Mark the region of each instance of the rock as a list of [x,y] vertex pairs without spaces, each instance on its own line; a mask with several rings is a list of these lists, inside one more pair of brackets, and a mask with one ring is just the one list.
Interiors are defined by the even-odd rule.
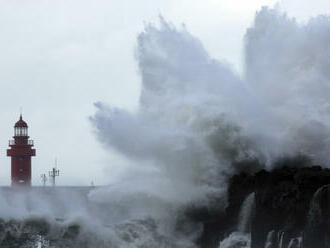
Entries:
[[305,229],[305,233],[304,237],[305,237],[304,243],[306,248],[319,247],[323,248],[324,247],[330,247],[330,238],[329,234],[330,230],[330,185],[326,185],[319,188],[314,195],[312,200],[308,216],[308,220],[307,225]]
[[[204,231],[201,238],[204,242],[201,247],[218,247],[220,241],[229,236],[229,234],[237,231],[238,218],[240,209],[244,200],[250,193],[255,192],[255,207],[253,217],[251,221],[251,248],[278,247],[282,244],[282,247],[299,247],[300,243],[304,243],[304,248],[323,248],[330,247],[330,186],[324,186],[330,184],[330,170],[320,166],[304,167],[298,165],[306,160],[301,159],[289,160],[289,166],[286,166],[284,159],[280,164],[282,166],[270,171],[261,170],[253,174],[242,173],[234,176],[231,178],[228,190],[228,206],[222,216],[218,215],[211,223],[212,216],[208,216],[208,221],[204,221]],[[212,236],[212,242],[205,242]]]

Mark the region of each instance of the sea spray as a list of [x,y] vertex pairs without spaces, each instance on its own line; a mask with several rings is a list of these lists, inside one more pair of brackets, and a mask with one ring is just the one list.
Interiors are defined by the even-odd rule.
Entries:
[[[216,196],[225,198],[228,177],[237,172],[246,170],[255,171],[261,168],[271,169],[278,159],[303,155],[310,157],[313,163],[327,164],[330,146],[329,87],[330,74],[326,68],[330,64],[328,53],[330,18],[324,16],[315,18],[303,25],[275,9],[264,8],[257,13],[253,26],[247,30],[245,37],[245,60],[244,75],[239,75],[225,62],[213,59],[197,38],[190,34],[186,27],[176,28],[161,17],[159,26],[146,24],[145,30],[138,36],[136,54],[141,80],[141,94],[138,109],[132,113],[100,102],[96,104],[97,112],[91,119],[98,138],[107,148],[114,150],[131,160],[135,167],[142,171],[149,171],[143,183],[145,188],[152,188],[154,193],[159,192],[159,197],[163,197],[166,190],[169,201],[187,204],[194,202],[206,202]],[[245,164],[254,164],[248,169]],[[150,167],[153,171],[150,176]]]
[[[299,24],[293,19],[275,9],[264,8],[256,14],[254,25],[245,34],[245,66],[243,75],[239,75],[226,63],[212,58],[197,38],[190,34],[186,28],[178,29],[161,18],[159,26],[147,25],[144,31],[139,35],[136,52],[141,78],[141,94],[138,110],[131,112],[101,103],[96,104],[97,112],[91,119],[95,127],[97,136],[107,149],[115,150],[132,161],[134,170],[147,171],[145,180],[119,182],[117,187],[122,188],[129,195],[130,190],[136,185],[152,192],[152,196],[172,204],[173,209],[181,209],[191,204],[211,206],[217,196],[223,204],[218,206],[220,212],[226,205],[226,193],[228,178],[235,173],[242,171],[253,172],[262,168],[271,169],[275,167],[278,160],[299,156],[310,158],[312,163],[327,164],[330,146],[329,85],[330,75],[326,69],[330,62],[328,58],[329,42],[330,18],[324,16],[315,18],[303,25]],[[247,240],[246,235],[235,233],[223,241]],[[283,233],[279,238],[279,245],[283,245]],[[110,199],[113,192],[109,192]]]
[[220,248],[249,248],[252,246],[250,246],[251,244],[250,235],[238,232],[233,232],[226,238],[220,242],[219,247]]
[[303,248],[302,245],[302,237],[299,237],[291,239],[289,243],[288,248]]
[[[194,232],[198,233],[198,226],[187,235],[179,234],[176,228],[176,220],[185,207],[192,205],[207,207],[215,204],[220,212],[226,205],[226,194],[228,178],[238,172],[248,170],[253,172],[262,168],[271,169],[278,158],[303,154],[310,157],[312,161],[325,164],[329,161],[328,151],[330,147],[329,128],[329,55],[330,51],[329,42],[330,19],[325,16],[315,18],[303,25],[276,10],[264,8],[257,13],[254,23],[245,36],[245,75],[238,75],[228,63],[212,58],[200,42],[184,28],[178,29],[161,18],[159,27],[149,24],[139,36],[136,52],[141,78],[141,94],[139,107],[134,113],[102,103],[96,103],[97,113],[91,118],[98,138],[107,149],[115,150],[132,161],[132,168],[128,168],[122,180],[111,186],[96,189],[86,197],[70,192],[57,192],[52,200],[40,192],[14,195],[9,198],[1,191],[0,217],[4,218],[3,224],[7,229],[12,226],[10,240],[24,242],[24,233],[28,233],[40,243],[40,236],[47,242],[68,247],[195,247]],[[242,248],[250,246],[249,235],[235,232],[220,243],[220,247],[231,247],[238,242]],[[50,228],[45,234],[36,228],[21,232],[24,222],[30,218],[42,218]],[[246,162],[253,162],[251,168],[246,168]]]
[[276,247],[278,242],[277,243],[276,233],[273,229],[272,231],[268,232],[264,248],[274,248]]
[[329,210],[330,202],[330,185],[324,185],[317,190],[314,194],[312,199],[311,199],[307,222],[307,227],[304,233],[304,237],[303,244],[304,242],[304,247],[308,248],[315,247],[328,247],[330,244],[329,234],[330,224],[330,208]]
[[238,226],[237,230],[242,233],[250,233],[251,229],[251,220],[255,206],[255,193],[253,192],[247,196],[242,205],[241,208],[238,218]]

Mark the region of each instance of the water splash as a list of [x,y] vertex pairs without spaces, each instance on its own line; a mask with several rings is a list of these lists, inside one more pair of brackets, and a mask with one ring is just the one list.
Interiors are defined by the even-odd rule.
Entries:
[[251,243],[250,227],[251,223],[251,219],[253,214],[255,202],[255,193],[253,192],[247,196],[243,202],[239,213],[238,220],[237,231],[233,232],[227,237],[220,242],[219,247],[220,248],[249,248]]
[[249,233],[251,229],[250,228],[251,224],[251,220],[255,206],[255,193],[253,192],[247,196],[242,205],[241,208],[239,215],[239,221],[237,230],[242,233]]
[[302,245],[302,237],[298,237],[296,238],[292,238],[289,243],[288,248],[303,248]]
[[284,231],[280,231],[276,232],[274,229],[267,234],[267,237],[264,248],[303,248],[303,237],[297,237],[291,238],[288,244],[286,246],[284,243],[284,239],[285,233]]
[[[177,28],[161,18],[159,25],[147,25],[144,30],[138,37],[136,56],[141,77],[141,94],[138,108],[134,113],[102,103],[96,103],[97,113],[91,118],[98,138],[107,149],[115,150],[132,161],[133,166],[126,171],[129,176],[132,171],[142,171],[148,179],[131,184],[143,184],[161,198],[165,187],[169,201],[187,204],[194,202],[205,202],[216,195],[225,198],[228,177],[238,171],[248,170],[253,171],[260,169],[260,164],[267,169],[274,167],[274,161],[284,157],[291,157],[302,154],[308,156],[316,163],[325,164],[329,162],[328,150],[330,150],[330,90],[329,86],[330,74],[328,70],[330,49],[329,44],[330,17],[318,17],[303,25],[275,9],[262,8],[256,15],[254,25],[247,30],[245,37],[245,74],[239,75],[225,62],[214,59],[206,50],[198,39],[188,32],[185,27]],[[252,168],[246,168],[244,161],[254,161]]]
[[[185,236],[177,238],[175,231],[176,217],[180,210],[190,204],[210,206],[215,198],[220,198],[222,205],[216,205],[220,209],[226,207],[226,193],[228,178],[239,171],[260,169],[260,164],[269,170],[278,158],[303,154],[312,158],[313,162],[324,164],[329,163],[330,137],[330,104],[329,89],[330,74],[328,69],[330,62],[330,17],[323,16],[315,18],[303,25],[276,10],[264,8],[257,13],[254,23],[245,36],[245,75],[239,75],[225,62],[212,58],[198,39],[188,32],[187,28],[176,28],[161,18],[159,26],[147,25],[144,31],[139,35],[136,53],[142,85],[139,107],[134,113],[101,103],[96,103],[97,113],[91,118],[98,138],[107,149],[115,150],[132,161],[132,165],[113,186],[98,189],[89,195],[88,200],[99,206],[94,209],[90,209],[86,199],[76,198],[69,194],[58,194],[58,202],[41,197],[17,196],[5,200],[1,193],[0,217],[25,219],[32,214],[37,214],[50,221],[55,239],[64,241],[62,236],[77,218],[82,231],[74,239],[65,241],[77,247],[128,246],[138,245],[148,247],[170,244],[169,247],[188,247],[194,245],[194,241]],[[234,233],[220,243],[221,247],[231,247],[235,244],[248,248],[250,239],[248,234]],[[68,225],[61,225],[53,221],[57,215],[63,215]],[[244,161],[254,161],[252,168],[246,168]],[[13,234],[20,233],[20,225],[14,225]],[[279,237],[279,247],[283,248],[283,231]],[[74,229],[67,234],[72,237]]]
[[267,235],[267,236],[264,248],[274,248],[277,243],[276,236],[276,234],[274,230],[270,231]]
[[279,231],[278,234],[278,248],[284,248],[284,238],[285,232],[283,231]]
[[220,242],[219,248],[250,248],[251,242],[250,235],[241,233],[239,232],[233,232],[226,238]]
[[307,228],[305,229],[304,242],[304,246],[308,247],[328,247],[330,244],[329,234],[330,222],[330,185],[324,185],[315,192],[311,201],[310,208],[308,215]]
[[[144,192],[178,209],[191,204],[197,205],[202,204],[211,205],[215,197],[221,197],[225,207],[228,178],[236,172],[245,170],[254,171],[263,167],[271,170],[279,159],[304,155],[312,159],[312,163],[326,164],[330,162],[328,154],[330,147],[330,102],[329,89],[330,74],[328,70],[330,49],[329,43],[330,17],[323,16],[315,18],[303,25],[275,9],[264,8],[256,14],[254,25],[247,31],[245,38],[245,73],[239,76],[228,64],[211,57],[197,38],[190,34],[186,28],[176,28],[161,17],[159,26],[147,25],[144,31],[138,37],[136,56],[141,77],[141,95],[138,109],[133,113],[101,103],[96,103],[97,111],[92,119],[98,138],[107,149],[115,150],[132,161],[134,165],[126,171],[131,180],[120,182],[115,186],[127,195],[134,195],[137,185]],[[247,235],[235,233],[222,242],[222,246],[235,240],[239,243]],[[284,232],[279,232],[277,242],[278,248],[284,248]],[[139,180],[135,178],[136,170],[141,172]],[[107,191],[110,198],[115,192]],[[253,164],[252,168],[247,168],[245,164]]]
[[325,185],[321,187],[314,193],[314,194],[311,201],[310,208],[308,215],[308,225],[312,227],[313,228],[316,226],[320,225],[321,222],[324,221],[322,208],[321,203],[322,205],[322,197],[326,194],[330,187],[329,185]]

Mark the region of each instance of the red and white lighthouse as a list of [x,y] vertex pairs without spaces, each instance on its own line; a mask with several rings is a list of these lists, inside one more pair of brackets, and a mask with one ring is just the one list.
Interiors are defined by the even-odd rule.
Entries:
[[36,150],[31,148],[34,146],[33,140],[29,140],[28,131],[28,126],[26,122],[22,118],[21,114],[19,121],[15,123],[14,130],[14,137],[13,135],[14,140],[10,140],[9,143],[10,149],[7,150],[7,156],[11,156],[11,177],[12,183],[11,181],[12,186],[31,186],[31,157],[36,155]]

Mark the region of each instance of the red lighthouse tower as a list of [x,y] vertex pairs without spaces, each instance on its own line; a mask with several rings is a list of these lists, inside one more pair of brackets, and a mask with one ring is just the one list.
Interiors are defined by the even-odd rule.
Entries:
[[33,145],[33,140],[29,140],[28,131],[28,126],[26,122],[22,118],[21,114],[19,121],[15,123],[14,130],[14,137],[13,135],[14,140],[10,140],[9,143],[10,149],[7,150],[7,156],[11,156],[11,172],[12,186],[16,186],[20,185],[25,186],[31,186],[31,157],[36,155],[35,149],[32,149]]

